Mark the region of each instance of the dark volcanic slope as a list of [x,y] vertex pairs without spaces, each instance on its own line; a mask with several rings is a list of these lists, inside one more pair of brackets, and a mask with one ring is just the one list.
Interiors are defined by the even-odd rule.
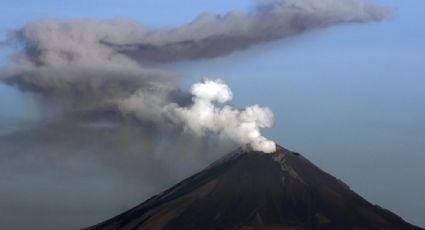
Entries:
[[421,229],[407,223],[396,215],[386,210],[371,204],[355,193],[346,185],[334,177],[324,172],[300,155],[278,146],[277,152],[272,154],[264,154],[257,152],[243,153],[236,151],[213,164],[206,169],[132,209],[107,221],[90,228],[95,229],[384,229]]

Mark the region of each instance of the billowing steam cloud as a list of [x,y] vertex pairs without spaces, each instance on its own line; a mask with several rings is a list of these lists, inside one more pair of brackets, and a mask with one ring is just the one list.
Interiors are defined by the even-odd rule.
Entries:
[[[181,106],[175,103],[171,103],[160,107],[160,100],[154,104],[146,104],[145,101],[154,101],[154,99],[147,99],[147,95],[142,93],[136,94],[125,100],[120,104],[121,111],[127,113],[133,113],[139,118],[143,120],[154,120],[159,123],[164,123],[168,121],[175,125],[182,126],[184,130],[199,136],[206,136],[211,133],[220,135],[218,136],[225,140],[231,140],[240,145],[247,145],[254,150],[270,153],[275,151],[275,143],[267,139],[260,134],[260,128],[268,128],[273,126],[274,120],[274,116],[271,110],[267,108],[263,108],[257,105],[251,106],[241,110],[235,109],[228,105],[221,107],[217,104],[222,104],[230,101],[233,97],[231,89],[221,80],[214,80],[204,79],[202,82],[196,83],[192,86],[190,91],[193,103],[189,106]],[[155,111],[147,116],[144,110]]]
[[232,99],[231,91],[223,82],[206,80],[193,86],[190,93],[179,91],[177,78],[173,74],[152,67],[154,62],[173,62],[186,59],[210,58],[228,54],[260,43],[296,35],[306,31],[322,28],[341,23],[364,22],[381,20],[388,14],[387,10],[363,0],[275,0],[261,2],[252,12],[244,13],[233,11],[223,15],[204,13],[187,25],[170,29],[154,29],[126,20],[99,21],[93,20],[54,21],[56,20],[32,22],[10,35],[10,41],[22,45],[22,51],[14,55],[14,64],[3,69],[0,76],[1,80],[25,90],[41,94],[43,108],[55,108],[59,114],[77,114],[83,111],[95,114],[95,118],[102,117],[105,111],[118,114],[124,119],[138,119],[141,127],[148,125],[157,127],[161,130],[189,130],[193,133],[202,136],[212,132],[241,144],[249,144],[252,149],[268,152],[274,151],[274,143],[268,140],[260,134],[259,130],[273,125],[273,113],[269,110],[256,105],[239,111],[227,105],[220,107],[217,103],[225,103]]
[[204,135],[209,132],[217,133],[224,138],[233,140],[239,144],[243,145],[248,144],[255,150],[270,153],[276,150],[275,143],[260,135],[259,128],[268,128],[272,126],[274,122],[274,116],[270,109],[261,107],[257,105],[248,107],[243,110],[237,110],[227,105],[222,108],[216,106],[215,103],[224,103],[232,100],[232,93],[229,87],[223,81],[219,80],[213,81],[207,79],[202,82],[194,84],[191,89],[194,104],[189,107],[178,107],[172,106],[167,108],[176,114],[176,119],[184,124],[187,129],[189,129],[199,135]]

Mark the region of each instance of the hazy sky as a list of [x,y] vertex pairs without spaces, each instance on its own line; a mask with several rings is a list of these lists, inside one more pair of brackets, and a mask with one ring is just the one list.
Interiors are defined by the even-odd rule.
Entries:
[[[276,41],[225,57],[193,63],[184,62],[169,68],[187,77],[181,87],[185,87],[205,76],[223,78],[234,91],[234,104],[240,107],[256,103],[272,108],[276,117],[275,128],[265,131],[266,136],[290,149],[301,153],[321,168],[346,182],[354,190],[370,201],[393,211],[412,223],[425,227],[425,183],[423,177],[425,173],[425,31],[424,0],[393,1],[381,0],[382,3],[394,9],[395,13],[390,19],[383,22],[357,25],[345,25],[306,34],[288,41]],[[135,1],[55,1],[51,0],[31,1],[12,1],[0,1],[0,33],[3,38],[8,30],[18,28],[28,21],[43,18],[87,18],[106,19],[118,17],[130,18],[151,26],[172,26],[188,22],[205,10],[219,13],[234,9],[246,10],[253,6],[250,0],[229,0],[175,1],[169,0]],[[37,114],[29,96],[22,95],[12,88],[0,85],[0,134],[9,132],[17,121],[33,119]],[[45,179],[41,175],[28,181],[22,176],[22,183],[55,183]],[[94,192],[91,186],[72,181],[73,186],[81,186],[86,193]],[[123,209],[137,198],[119,198],[117,202],[122,202]],[[0,63],[7,63],[7,50],[3,48]],[[119,188],[108,187],[109,194],[119,194]],[[51,191],[53,197],[60,197],[60,190]],[[6,155],[5,151],[0,147],[0,155]],[[64,223],[73,219],[68,217],[63,219]],[[79,203],[70,197],[69,202]],[[0,203],[8,198],[0,197]],[[28,203],[38,203],[31,199]],[[132,191],[125,194],[137,194]],[[0,178],[7,180],[7,175]],[[8,221],[13,222],[12,216]]]

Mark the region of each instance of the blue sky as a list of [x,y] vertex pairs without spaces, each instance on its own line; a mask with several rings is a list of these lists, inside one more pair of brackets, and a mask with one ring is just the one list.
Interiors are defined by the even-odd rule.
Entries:
[[[297,38],[260,45],[243,52],[238,52],[226,57],[194,63],[184,62],[170,68],[187,77],[182,88],[203,77],[222,78],[230,85],[235,95],[234,104],[240,107],[256,103],[270,107],[276,114],[276,128],[265,131],[266,135],[289,148],[302,153],[319,166],[345,181],[356,191],[371,201],[394,211],[413,223],[425,226],[425,199],[425,184],[422,177],[425,173],[425,107],[424,103],[425,93],[425,17],[423,13],[425,1],[419,0],[394,1],[380,0],[395,11],[393,18],[383,22],[358,25],[345,25],[309,33]],[[150,26],[172,26],[188,22],[203,11],[224,12],[234,9],[246,10],[253,6],[251,1],[233,0],[174,1],[170,0],[140,1],[133,0],[119,1],[55,1],[51,0],[31,1],[12,1],[0,0],[0,32],[3,37],[6,32],[32,20],[43,18],[93,18],[106,19],[118,17],[130,18]],[[22,95],[8,87],[0,86],[0,117],[31,118],[36,114],[28,96]],[[4,48],[0,57],[2,65],[7,62]]]

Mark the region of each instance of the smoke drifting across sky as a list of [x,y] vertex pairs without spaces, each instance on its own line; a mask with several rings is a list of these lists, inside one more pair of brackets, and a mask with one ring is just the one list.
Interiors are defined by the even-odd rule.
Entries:
[[[364,0],[272,0],[259,2],[252,11],[246,13],[233,11],[223,15],[203,13],[190,23],[174,28],[151,28],[133,21],[121,19],[100,21],[96,20],[47,20],[31,22],[10,34],[7,44],[19,47],[12,57],[12,64],[3,67],[0,73],[0,81],[16,87],[23,91],[32,93],[37,99],[47,122],[41,123],[0,139],[0,143],[5,144],[5,151],[16,152],[22,137],[31,139],[27,144],[45,148],[64,145],[58,153],[77,151],[87,154],[103,154],[114,161],[113,151],[140,153],[138,160],[149,166],[142,181],[148,181],[161,175],[165,178],[169,174],[151,171],[166,168],[180,159],[198,159],[192,155],[209,149],[213,151],[230,143],[247,146],[255,150],[273,152],[275,147],[273,142],[261,135],[260,129],[271,127],[275,119],[270,109],[256,105],[241,109],[234,108],[227,104],[232,98],[232,90],[221,80],[204,80],[193,85],[189,93],[178,88],[180,78],[174,74],[157,67],[159,63],[171,64],[177,61],[207,59],[226,55],[264,42],[291,37],[309,31],[345,23],[361,23],[383,20],[388,14],[387,9]],[[93,152],[81,151],[82,142],[89,141]],[[109,143],[110,148],[96,147],[96,143]],[[81,139],[81,132],[91,133],[90,137]],[[56,143],[45,142],[45,138],[34,138],[40,135]],[[112,138],[108,130],[113,130],[116,138]],[[59,137],[66,139],[66,146],[62,143]],[[29,151],[25,153],[24,159],[28,159]],[[132,164],[122,159],[124,165]],[[120,159],[126,155],[118,154]],[[187,154],[186,158],[178,154]],[[123,140],[122,145],[116,140]],[[175,155],[169,154],[174,149]]]
[[[54,20],[32,22],[12,34],[10,42],[17,42],[23,45],[23,50],[15,55],[14,64],[2,70],[1,79],[22,89],[41,94],[43,102],[61,112],[88,111],[94,113],[106,111],[114,111],[129,115],[134,114],[141,122],[164,126],[179,125],[200,134],[199,129],[228,135],[228,137],[239,136],[244,132],[229,132],[229,129],[218,129],[211,126],[214,122],[207,122],[197,119],[181,119],[176,123],[174,117],[184,114],[185,106],[191,106],[190,95],[181,92],[177,87],[177,79],[172,73],[148,67],[155,62],[173,62],[186,59],[209,58],[227,54],[262,42],[289,37],[306,31],[325,27],[340,23],[365,22],[383,19],[388,13],[386,9],[361,0],[305,0],[299,1],[287,0],[262,2],[250,13],[232,12],[222,15],[203,13],[192,22],[177,28],[165,29],[154,29],[126,20],[99,21],[91,20],[58,21]],[[266,139],[259,134],[259,128],[269,127],[273,122],[272,116],[267,116],[269,120],[260,125],[250,122],[254,132],[247,132],[248,137],[232,138],[239,144],[248,144],[256,150],[270,152],[275,149],[261,145]],[[257,109],[248,108],[250,114],[259,113],[256,117],[272,113],[258,107],[253,107]],[[227,120],[237,123],[226,126],[238,129],[246,124],[241,124],[241,118]],[[216,116],[218,120],[224,120],[229,117],[222,117],[229,107],[227,106]],[[192,108],[199,109],[201,100],[195,96]],[[163,107],[173,103],[174,111],[168,109],[165,113]],[[129,101],[138,107],[131,107]],[[194,127],[198,130],[189,129]],[[247,112],[240,115],[245,116]]]

